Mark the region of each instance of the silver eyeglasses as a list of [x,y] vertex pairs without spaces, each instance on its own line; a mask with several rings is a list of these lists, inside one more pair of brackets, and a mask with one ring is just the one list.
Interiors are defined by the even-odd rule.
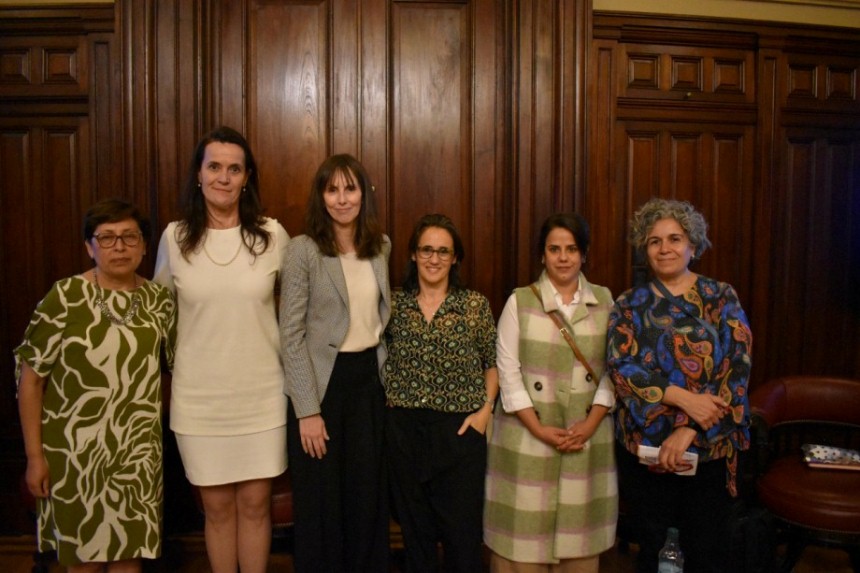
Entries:
[[138,232],[126,232],[121,235],[113,234],[92,234],[101,248],[110,248],[114,246],[119,238],[125,246],[130,247],[138,246],[142,238],[142,233]]
[[446,261],[450,260],[454,253],[454,251],[445,247],[434,249],[432,246],[424,246],[418,247],[416,251],[419,257],[423,259],[430,259],[434,253],[438,255],[440,261]]

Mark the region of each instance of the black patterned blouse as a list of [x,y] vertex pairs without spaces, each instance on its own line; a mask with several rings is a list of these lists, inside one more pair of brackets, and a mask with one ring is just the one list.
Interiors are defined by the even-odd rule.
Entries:
[[482,407],[486,399],[484,372],[496,366],[496,332],[494,319],[487,298],[474,291],[463,289],[450,292],[429,324],[424,318],[415,295],[398,290],[392,293],[392,313],[385,335],[388,348],[388,356],[385,366],[385,387],[388,405],[407,408],[425,408],[445,412],[472,412]]

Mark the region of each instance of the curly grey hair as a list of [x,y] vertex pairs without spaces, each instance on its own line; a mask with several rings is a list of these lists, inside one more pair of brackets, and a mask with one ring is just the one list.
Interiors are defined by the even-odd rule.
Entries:
[[630,240],[636,250],[643,254],[645,253],[648,234],[659,220],[670,218],[678,222],[687,235],[694,248],[694,254],[696,258],[700,257],[711,244],[707,236],[708,225],[702,214],[695,209],[690,202],[657,198],[652,198],[643,205],[635,212],[631,221]]

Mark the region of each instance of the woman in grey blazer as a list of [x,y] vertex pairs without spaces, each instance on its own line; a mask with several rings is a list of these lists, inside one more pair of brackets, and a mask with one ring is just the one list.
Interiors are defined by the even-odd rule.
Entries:
[[281,274],[281,340],[288,398],[288,451],[294,491],[295,538],[294,571],[388,571],[388,511],[382,455],[382,437],[385,400],[380,374],[386,351],[380,341],[390,315],[388,264],[390,241],[382,232],[376,213],[374,190],[365,168],[351,155],[334,155],[322,163],[314,178],[306,215],[306,234],[290,241]]

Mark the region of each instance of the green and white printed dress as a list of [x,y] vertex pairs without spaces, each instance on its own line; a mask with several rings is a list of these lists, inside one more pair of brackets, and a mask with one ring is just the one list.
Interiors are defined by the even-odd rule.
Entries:
[[21,345],[15,351],[18,373],[24,360],[46,383],[42,413],[42,440],[50,477],[50,497],[39,500],[38,530],[40,551],[56,550],[61,565],[158,557],[161,547],[163,486],[160,366],[160,351],[163,345],[171,363],[176,309],[171,292],[149,280],[133,291],[102,290],[106,305],[116,318],[125,316],[136,297],[140,298],[137,312],[127,324],[113,324],[97,306],[97,287],[80,275],[58,281],[36,308]]

